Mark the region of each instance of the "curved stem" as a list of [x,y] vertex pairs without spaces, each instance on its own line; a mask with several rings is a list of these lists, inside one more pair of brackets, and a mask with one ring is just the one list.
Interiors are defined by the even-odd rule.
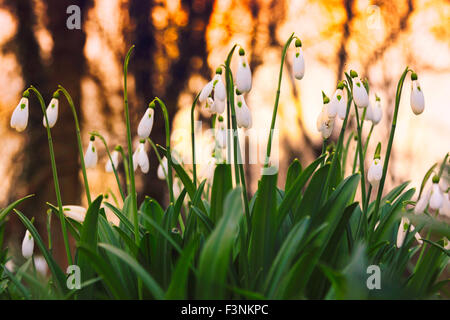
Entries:
[[407,66],[398,83],[396,94],[395,106],[390,135],[384,161],[383,168],[382,177],[378,189],[374,212],[374,218],[378,218],[378,213],[383,190],[387,172],[394,136],[397,120],[401,96],[402,87],[403,87],[404,80],[408,72],[411,71]]
[[161,107],[165,121],[166,145],[168,164],[168,171],[169,189],[170,203],[174,203],[173,185],[172,168],[172,161],[170,143],[170,126],[168,110],[162,100],[157,97],[155,97],[155,99]]
[[196,159],[195,140],[195,136],[194,119],[194,115],[195,107],[197,103],[200,93],[198,93],[194,100],[192,104],[191,111],[191,135],[192,155],[193,175],[193,182],[195,187],[197,187],[197,180],[196,163]]
[[90,135],[97,136],[103,143],[105,147],[109,160],[111,163],[114,175],[115,175],[116,181],[119,189],[120,195],[121,193],[122,200],[125,200],[125,196],[123,191],[117,171],[117,169],[114,164],[112,158],[107,144],[105,139],[100,133],[96,132],[91,132]]
[[366,191],[365,178],[364,161],[362,145],[362,125],[363,119],[361,119],[361,123],[360,124],[358,108],[354,103],[356,118],[357,126],[358,150],[360,163],[361,181],[361,194],[362,204],[363,214],[366,214]]
[[63,209],[61,196],[57,171],[55,158],[52,138],[49,124],[47,115],[44,101],[42,96],[38,90],[35,87],[31,86],[26,90],[31,90],[38,97],[45,120],[48,139],[49,149],[51,161],[52,171],[56,195],[60,217],[61,227],[63,235],[64,244],[65,246],[68,264],[72,265],[73,263],[69,244],[67,231]]
[[126,122],[127,132],[127,137],[128,159],[130,168],[129,172],[130,182],[130,189],[132,201],[132,210],[134,227],[135,239],[136,244],[139,244],[139,227],[137,205],[137,199],[135,183],[135,177],[133,167],[132,147],[131,130],[128,101],[127,88],[127,73],[130,56],[135,46],[133,45],[129,50],[125,58],[124,67],[124,93],[123,91],[124,99],[124,105]]
[[286,42],[283,49],[282,53],[280,69],[279,73],[278,86],[274,105],[272,118],[267,147],[266,158],[264,164],[266,168],[269,164],[269,158],[270,160],[272,142],[273,132],[275,125],[277,113],[279,102],[280,93],[282,77],[284,62],[287,50],[290,44],[295,37],[293,32]]
[[75,123],[77,140],[78,148],[80,159],[81,166],[85,188],[86,195],[89,207],[91,203],[91,197],[89,188],[88,181],[85,164],[81,139],[81,132],[78,119],[77,113],[72,99],[70,95],[66,89],[62,86],[58,84],[58,90],[56,91],[61,91],[65,97],[68,102],[72,112],[74,119]]

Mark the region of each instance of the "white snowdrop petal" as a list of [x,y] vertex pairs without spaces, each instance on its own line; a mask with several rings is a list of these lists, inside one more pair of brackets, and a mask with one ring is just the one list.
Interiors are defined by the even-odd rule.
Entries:
[[[105,171],[108,172],[113,172],[113,164],[116,171],[119,163],[119,152],[116,150],[114,150],[111,154],[111,159],[108,158],[108,159],[105,165]],[[112,163],[111,161],[112,158]]]
[[293,64],[293,74],[296,79],[300,80],[304,77],[305,69],[305,64],[303,56],[303,51],[302,53],[301,47],[298,53],[297,51],[294,55]]
[[143,144],[140,148],[140,150],[137,157],[139,168],[140,166],[141,170],[144,174],[149,172],[149,159],[147,154],[145,150]]
[[162,160],[162,166],[160,163],[157,170],[157,175],[160,180],[165,180],[166,176],[166,174],[168,171],[168,161],[166,157],[165,156]]
[[225,111],[225,104],[226,106],[225,100],[221,100],[217,99],[214,102],[214,106],[213,108],[216,113],[221,114]]
[[22,242],[22,254],[26,259],[30,258],[33,254],[34,246],[34,240],[29,230],[26,230],[26,232],[24,238]]
[[27,126],[28,122],[29,114],[28,99],[24,97],[23,97],[18,104],[13,112],[10,122],[10,126],[15,129],[16,129],[16,131],[20,132],[24,131]]
[[[58,116],[59,108],[59,100],[55,98],[52,98],[46,110],[47,117],[50,128],[51,128],[56,124]],[[44,115],[43,120],[43,124],[45,128],[47,124]]]
[[401,220],[397,234],[396,244],[397,248],[400,248],[403,244],[408,228],[409,221],[405,218],[402,218]]
[[206,101],[206,100],[210,95],[213,89],[213,81],[210,81],[205,85],[201,91],[200,95],[198,100],[202,103],[202,102]]
[[240,56],[240,59],[236,75],[236,86],[238,90],[242,93],[248,92],[251,90],[252,84],[252,76],[250,68],[247,59],[244,57]]
[[432,193],[430,197],[429,203],[429,207],[434,210],[437,210],[441,208],[443,203],[443,196],[437,183],[434,183],[432,187]]
[[220,74],[216,74],[215,78],[213,79],[217,82],[216,83],[214,87],[214,97],[216,101],[217,99],[223,101],[226,99],[226,90]]
[[372,115],[371,119],[373,124],[375,125],[379,123],[381,121],[382,117],[382,111],[381,106],[379,101],[376,101],[375,105],[372,109]]
[[431,192],[431,188],[428,188],[422,195],[420,199],[417,202],[415,206],[414,212],[417,214],[423,213],[425,210],[428,204],[430,198]]
[[368,94],[363,84],[359,78],[354,78],[353,83],[353,99],[358,108],[364,108],[368,106],[369,102]]
[[96,149],[93,143],[93,141],[90,141],[87,149],[84,156],[84,160],[86,168],[94,168],[97,164],[98,158]]
[[64,215],[74,220],[82,223],[84,220],[86,213],[86,208],[80,206],[74,205],[64,205],[63,208]]
[[421,114],[424,110],[425,105],[424,104],[424,95],[421,88],[419,83],[417,79],[412,82],[412,88],[410,98],[410,102],[413,113],[417,115]]
[[450,201],[449,197],[450,195],[450,191],[448,194],[444,194],[443,196],[443,200],[442,207],[440,210],[440,213],[448,217],[450,217]]
[[37,256],[34,258],[35,268],[36,266],[36,271],[40,273],[41,275],[45,276],[47,275],[48,267],[47,263],[44,257],[42,256]]
[[153,125],[154,119],[154,109],[152,108],[147,108],[147,109],[138,126],[138,135],[139,137],[144,139],[149,137],[151,133]]

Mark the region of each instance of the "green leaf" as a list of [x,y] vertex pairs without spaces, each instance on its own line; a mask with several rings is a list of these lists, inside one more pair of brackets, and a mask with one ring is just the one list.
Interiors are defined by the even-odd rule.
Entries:
[[229,191],[232,187],[231,165],[227,164],[218,164],[215,169],[213,183],[211,191],[211,200],[210,217],[213,222],[217,221],[222,217],[223,213],[223,205],[226,196]]
[[243,214],[241,195],[240,188],[236,188],[227,195],[224,205],[225,212],[213,232],[208,238],[201,252],[199,262],[199,267],[196,290],[196,297],[199,299],[222,299],[225,297],[226,285],[226,277],[230,266],[232,247],[238,235],[238,227]]
[[33,194],[24,197],[12,203],[5,208],[0,211],[0,221],[2,221],[7,215],[10,211],[11,211],[18,205],[27,199],[34,196]]
[[299,175],[300,175],[302,171],[302,167],[300,162],[298,159],[294,159],[294,160],[289,167],[288,170],[286,178],[285,188],[285,192],[288,192],[296,180]]

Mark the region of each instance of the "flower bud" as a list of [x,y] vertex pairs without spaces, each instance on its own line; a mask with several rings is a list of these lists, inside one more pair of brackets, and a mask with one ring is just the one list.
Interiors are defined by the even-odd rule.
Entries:
[[[119,152],[116,150],[114,150],[111,154],[111,159],[108,159],[105,166],[105,171],[108,172],[113,172],[113,165],[116,170],[117,170],[119,162]],[[112,159],[112,163],[111,161]]]
[[[46,110],[47,117],[50,128],[52,128],[56,123],[58,117],[59,101],[57,98],[52,98]],[[45,128],[47,125],[46,120],[44,115],[43,120],[43,124]]]
[[150,135],[152,130],[154,119],[154,108],[153,108],[149,106],[146,111],[140,122],[138,126],[138,136],[141,138],[148,138]]
[[249,64],[248,63],[244,50],[240,47],[239,54],[239,60],[238,67],[236,75],[236,86],[238,90],[244,93],[250,91],[252,86],[252,76]]
[[24,131],[27,126],[28,122],[29,114],[29,110],[28,106],[29,104],[28,97],[26,97],[24,92],[24,96],[23,96],[13,112],[10,122],[10,126],[16,130],[16,131],[20,132]]
[[161,180],[165,180],[168,170],[168,161],[166,157],[164,157],[161,164],[159,164],[157,171],[157,177]]
[[93,136],[91,136],[89,144],[87,148],[84,156],[84,160],[86,168],[93,168],[97,165],[98,157],[96,149],[94,143],[95,137]]
[[34,240],[29,230],[26,230],[26,231],[22,244],[22,254],[25,259],[26,259],[30,258],[33,254],[34,248]]
[[415,80],[412,81],[411,93],[410,98],[410,102],[411,108],[414,114],[418,115],[422,113],[424,110],[425,105],[424,96],[423,92],[417,79],[417,75],[416,74]]

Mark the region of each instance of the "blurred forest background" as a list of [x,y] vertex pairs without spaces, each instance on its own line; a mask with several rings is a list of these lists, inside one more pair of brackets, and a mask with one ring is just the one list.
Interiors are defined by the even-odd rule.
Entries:
[[[20,197],[33,193],[37,195],[21,206],[25,214],[36,217],[36,224],[45,238],[46,201],[55,202],[47,140],[38,103],[34,96],[30,101],[30,122],[25,132],[19,135],[9,127],[10,116],[23,90],[31,84],[41,90],[47,103],[58,84],[65,86],[73,97],[81,119],[83,143],[85,149],[91,131],[96,130],[105,136],[111,149],[118,144],[126,146],[126,133],[123,112],[123,89],[122,66],[124,55],[132,43],[137,45],[130,62],[129,96],[132,127],[136,127],[150,100],[157,95],[168,105],[173,128],[189,128],[190,105],[195,96],[221,63],[234,43],[239,43],[246,49],[253,73],[253,88],[246,98],[253,115],[254,128],[268,128],[274,101],[282,46],[291,33],[295,32],[302,40],[307,72],[303,80],[296,82],[288,71],[283,78],[277,127],[280,131],[278,150],[281,184],[284,180],[287,165],[297,156],[304,166],[321,152],[322,138],[315,128],[316,119],[322,105],[321,89],[331,96],[344,71],[354,69],[369,80],[372,100],[375,92],[381,97],[383,108],[383,121],[375,128],[369,149],[370,156],[379,140],[385,149],[392,117],[396,86],[401,73],[407,65],[416,70],[425,93],[426,107],[421,117],[413,116],[409,106],[410,81],[405,84],[387,186],[410,180],[417,187],[430,165],[441,160],[450,147],[450,2],[443,0],[369,1],[209,0],[77,0],[0,0],[0,134],[2,138],[0,156],[0,208]],[[80,170],[73,119],[66,101],[61,99],[59,121],[53,129],[56,159],[64,204],[86,205]],[[166,184],[156,178],[157,160],[152,150],[150,156],[151,169],[148,175],[138,174],[138,190],[140,197],[145,194],[163,202],[167,201]],[[101,143],[97,143],[100,158],[98,168],[87,172],[93,195],[117,190],[113,175],[105,172],[106,153]],[[25,229],[12,214],[7,229],[9,247],[19,246]],[[70,30],[66,28],[67,7],[73,4],[80,6],[82,21],[81,30]],[[164,130],[161,112],[157,111],[151,138],[158,143],[164,143]],[[189,137],[180,135],[171,137],[182,153],[191,154]],[[249,165],[250,192],[256,188],[260,165]],[[53,222],[55,249],[62,261],[62,242],[58,224]],[[286,71],[290,70],[291,56],[290,51]],[[336,128],[332,139],[338,138]],[[207,117],[198,115],[206,123]]]

